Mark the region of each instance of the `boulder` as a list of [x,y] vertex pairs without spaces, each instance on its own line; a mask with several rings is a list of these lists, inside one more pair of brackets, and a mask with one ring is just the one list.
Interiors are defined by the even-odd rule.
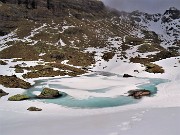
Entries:
[[133,77],[133,76],[128,74],[124,74],[123,76],[124,78]]
[[3,96],[5,96],[9,94],[10,93],[7,93],[1,89],[0,90],[0,98]]
[[133,71],[139,73],[139,71],[137,70],[135,70]]
[[152,93],[148,90],[132,90],[128,92],[130,94],[127,96],[131,96],[135,98],[135,99],[139,99],[143,97],[144,96],[150,96],[151,94]]
[[40,108],[34,107],[30,107],[26,110],[33,111],[42,111],[42,109]]
[[63,93],[61,93],[57,90],[52,89],[48,88],[44,88],[40,95],[36,96],[39,98],[44,99],[50,99],[57,98],[63,95],[61,94]]
[[12,96],[7,99],[10,101],[20,101],[25,100],[30,98],[26,95],[17,94],[17,95]]

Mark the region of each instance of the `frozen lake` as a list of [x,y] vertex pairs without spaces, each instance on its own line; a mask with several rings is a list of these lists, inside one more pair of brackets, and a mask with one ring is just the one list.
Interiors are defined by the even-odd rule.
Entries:
[[[42,91],[42,88],[47,87],[51,88],[56,89],[63,92],[63,97],[62,97],[55,99],[37,99],[39,100],[37,101],[41,101],[45,103],[52,103],[60,105],[65,107],[76,108],[100,108],[120,106],[130,104],[138,103],[140,100],[135,99],[127,96],[127,92],[130,90],[137,89],[144,89],[149,90],[151,91],[153,95],[156,94],[157,90],[157,85],[167,82],[168,81],[164,79],[152,78],[142,78],[138,77],[128,78],[124,78],[120,75],[106,72],[95,72],[88,75],[86,75],[78,77],[66,77],[51,79],[44,79],[36,81],[35,86],[23,93],[33,97],[34,97]],[[37,100],[36,98],[32,100]]]

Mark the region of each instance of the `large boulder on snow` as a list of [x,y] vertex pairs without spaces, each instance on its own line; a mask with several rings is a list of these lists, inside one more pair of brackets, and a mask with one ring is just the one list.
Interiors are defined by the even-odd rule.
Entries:
[[151,94],[152,93],[148,90],[132,90],[128,92],[130,94],[127,96],[131,96],[135,98],[135,99],[139,99],[143,97],[144,96],[150,96]]
[[3,96],[5,96],[9,94],[10,93],[7,93],[1,89],[0,90],[0,98]]
[[42,111],[42,109],[40,108],[34,107],[30,107],[26,110],[33,111]]
[[39,98],[44,99],[50,99],[57,98],[63,95],[61,94],[63,93],[61,93],[57,90],[52,89],[48,88],[44,88],[40,95],[36,96]]
[[124,74],[123,76],[124,78],[133,77],[133,76],[128,74]]

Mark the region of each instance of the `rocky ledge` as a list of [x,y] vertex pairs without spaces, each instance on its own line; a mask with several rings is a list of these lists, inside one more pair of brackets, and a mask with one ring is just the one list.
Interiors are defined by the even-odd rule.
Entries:
[[15,75],[10,76],[6,76],[0,75],[0,84],[4,86],[4,87],[15,88],[20,88],[27,89],[31,87],[31,84],[30,83],[23,80],[19,78]]
[[152,93],[148,90],[132,90],[128,92],[130,94],[127,96],[131,96],[135,98],[135,99],[139,99],[143,97],[144,96],[150,96],[151,94]]
[[52,89],[48,88],[44,88],[40,95],[37,96],[38,98],[43,99],[51,99],[60,97],[64,94],[61,93],[57,90]]

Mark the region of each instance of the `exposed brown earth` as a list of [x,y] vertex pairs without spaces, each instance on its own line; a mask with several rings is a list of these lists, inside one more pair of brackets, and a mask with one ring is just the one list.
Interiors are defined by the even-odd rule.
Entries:
[[149,72],[150,73],[164,73],[165,72],[163,68],[157,65],[152,63],[147,63],[149,64],[145,64],[146,68],[145,71]]
[[114,57],[115,53],[111,52],[108,52],[104,53],[105,54],[101,57],[106,61],[108,61]]
[[25,82],[25,81],[21,79],[16,77],[16,75],[10,76],[6,76],[0,75],[0,84],[6,87],[13,88],[20,88],[27,89],[31,87],[31,84],[27,82]]

